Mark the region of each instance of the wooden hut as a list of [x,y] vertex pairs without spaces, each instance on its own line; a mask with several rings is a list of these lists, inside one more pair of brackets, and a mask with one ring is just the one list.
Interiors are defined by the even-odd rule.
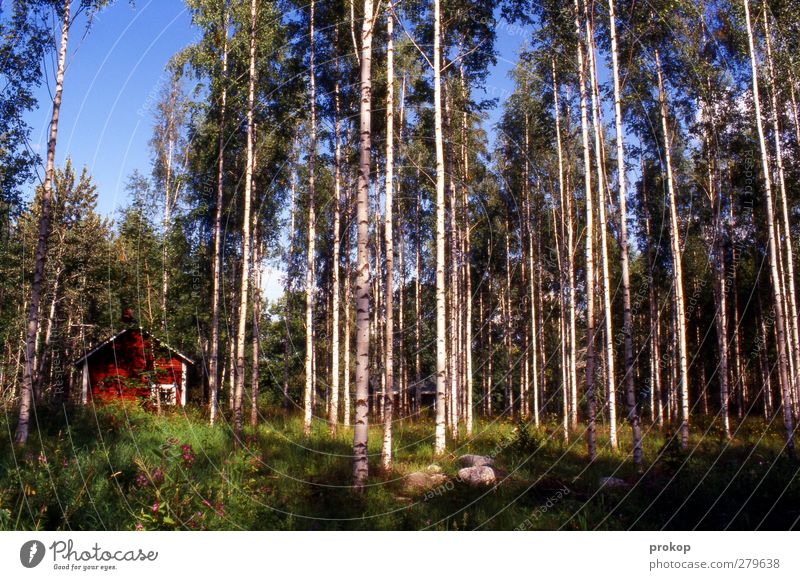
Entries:
[[188,370],[194,361],[140,327],[131,326],[119,332],[98,345],[73,363],[81,372],[81,401],[84,405],[91,399],[95,401],[126,400],[157,403],[156,397],[160,397],[161,404],[185,406],[188,396]]

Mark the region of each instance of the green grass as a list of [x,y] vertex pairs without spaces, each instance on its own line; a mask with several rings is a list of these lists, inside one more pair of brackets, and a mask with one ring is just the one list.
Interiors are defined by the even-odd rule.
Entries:
[[[197,409],[178,410],[160,418],[130,406],[106,406],[94,408],[40,408],[28,445],[20,450],[9,443],[16,423],[10,408],[0,419],[5,435],[0,442],[0,529],[259,529],[264,530],[323,529],[608,529],[787,529],[798,526],[800,507],[798,464],[783,454],[780,427],[755,418],[734,426],[736,438],[726,442],[716,425],[697,417],[688,453],[681,450],[676,439],[645,424],[644,473],[637,474],[627,454],[630,448],[629,431],[621,425],[620,452],[610,451],[606,432],[600,429],[598,459],[589,464],[580,430],[567,445],[555,420],[537,429],[500,419],[478,421],[474,437],[448,442],[448,455],[434,460],[431,419],[399,421],[395,429],[395,464],[391,473],[378,470],[381,435],[379,427],[370,428],[370,481],[361,496],[350,490],[352,430],[344,427],[332,438],[323,423],[315,424],[310,438],[303,437],[301,417],[270,409],[258,429],[246,431],[247,446],[235,449],[225,420],[212,429]],[[457,457],[465,453],[492,454],[508,476],[496,487],[476,489],[457,481]],[[451,481],[430,492],[405,489],[403,475],[437,463]],[[600,488],[600,478],[610,476],[625,480],[627,488]]]

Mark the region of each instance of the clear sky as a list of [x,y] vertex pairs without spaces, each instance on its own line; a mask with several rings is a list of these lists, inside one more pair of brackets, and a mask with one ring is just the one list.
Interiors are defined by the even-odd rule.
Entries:
[[[165,66],[172,55],[195,40],[197,32],[191,25],[189,14],[181,0],[138,0],[134,8],[125,0],[119,0],[97,16],[89,34],[83,37],[82,22],[74,28],[69,45],[69,63],[65,78],[56,161],[61,166],[68,155],[77,169],[87,166],[98,188],[100,213],[111,215],[126,202],[124,186],[127,177],[136,169],[149,175],[151,162],[148,142],[152,132],[153,117],[150,108],[159,87],[165,80]],[[520,28],[502,22],[497,29],[498,62],[488,77],[486,96],[498,98],[500,104],[490,116],[489,124],[493,126],[499,115],[502,104],[513,88],[507,73],[514,67],[518,48],[526,36]],[[53,81],[39,91],[40,108],[27,116],[32,132],[33,147],[43,155],[46,144]]]
[[[124,184],[127,177],[135,168],[149,174],[150,154],[148,146],[153,120],[149,106],[164,79],[165,65],[173,54],[191,42],[195,33],[190,24],[189,15],[182,2],[175,0],[139,0],[133,8],[128,2],[120,1],[100,13],[88,35],[83,37],[83,23],[77,23],[68,46],[70,58],[65,77],[56,161],[61,166],[68,155],[79,169],[86,164],[98,187],[100,213],[110,214],[125,202]],[[46,146],[47,132],[50,115],[51,86],[43,86],[39,92],[40,109],[29,116],[29,122],[33,128],[33,145],[43,156]]]

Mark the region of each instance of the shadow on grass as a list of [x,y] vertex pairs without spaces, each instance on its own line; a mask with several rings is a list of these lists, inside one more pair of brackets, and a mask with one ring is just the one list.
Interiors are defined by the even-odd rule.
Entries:
[[[245,430],[243,448],[235,448],[225,416],[213,429],[196,409],[175,409],[160,418],[132,406],[110,405],[95,408],[39,407],[37,426],[26,448],[13,448],[9,436],[0,441],[0,529],[272,529],[276,530],[395,529],[402,530],[527,529],[796,529],[800,512],[798,465],[783,454],[781,432],[757,418],[735,426],[736,439],[725,441],[714,424],[698,421],[688,451],[681,450],[675,438],[651,428],[645,433],[643,473],[630,464],[628,433],[621,427],[620,451],[611,452],[605,432],[600,431],[598,459],[588,462],[579,432],[566,444],[555,418],[540,428],[498,420],[477,423],[475,436],[448,443],[449,455],[434,459],[431,420],[397,422],[395,430],[393,471],[379,471],[380,426],[371,427],[369,445],[371,477],[363,495],[350,491],[352,430],[341,425],[334,437],[323,422],[315,423],[311,436],[303,437],[301,417],[269,410],[257,428]],[[491,455],[499,466],[500,480],[496,486],[473,488],[458,480],[457,456],[467,453]],[[448,478],[434,489],[408,489],[404,475],[431,468],[432,463]],[[15,427],[9,411],[1,421],[8,435]]]

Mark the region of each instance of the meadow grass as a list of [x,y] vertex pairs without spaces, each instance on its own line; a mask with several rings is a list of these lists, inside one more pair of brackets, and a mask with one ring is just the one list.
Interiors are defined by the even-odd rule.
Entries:
[[[11,409],[0,418],[5,435],[0,443],[0,529],[132,530],[139,529],[293,530],[374,529],[408,530],[523,529],[796,529],[800,515],[800,482],[797,463],[785,455],[780,428],[755,417],[734,425],[735,438],[728,441],[710,419],[697,418],[688,451],[681,451],[677,438],[645,423],[643,472],[638,472],[631,463],[629,431],[621,424],[619,451],[610,449],[607,430],[600,425],[598,459],[588,462],[582,427],[566,442],[555,417],[538,426],[496,418],[478,420],[472,436],[449,442],[446,456],[433,458],[433,421],[428,417],[395,423],[394,467],[386,473],[379,469],[381,427],[369,428],[370,480],[363,495],[350,490],[352,429],[341,426],[333,437],[324,421],[315,422],[310,437],[303,436],[301,416],[273,408],[266,410],[257,429],[245,429],[243,446],[234,446],[226,416],[213,428],[197,408],[177,409],[159,417],[130,405],[108,405],[83,408],[66,407],[38,408],[36,426],[26,447],[17,449],[10,444],[15,423]],[[457,458],[467,453],[492,455],[501,470],[498,485],[477,489],[459,481]],[[408,488],[403,476],[434,464],[449,478],[447,482],[429,490]]]

